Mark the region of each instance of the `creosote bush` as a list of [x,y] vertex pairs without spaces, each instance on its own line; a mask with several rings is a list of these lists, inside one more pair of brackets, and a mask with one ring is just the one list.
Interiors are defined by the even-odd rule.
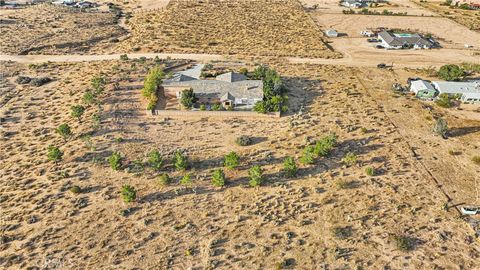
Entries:
[[58,147],[51,145],[48,148],[48,152],[47,157],[49,161],[57,162],[61,160],[63,156],[63,153]]
[[192,174],[188,173],[184,175],[180,181],[180,184],[186,186],[188,186],[192,184],[193,182],[191,178],[191,175]]
[[329,155],[335,145],[336,145],[338,138],[335,132],[324,137],[317,141],[316,142],[314,150],[314,153],[316,157],[325,157]]
[[231,152],[225,156],[224,161],[224,166],[229,169],[235,169],[239,164],[239,156],[233,151]]
[[315,161],[315,151],[314,147],[310,146],[308,146],[304,149],[302,157],[300,158],[300,162],[307,165],[308,164],[313,164]]
[[187,169],[188,165],[188,159],[181,151],[177,150],[174,155],[174,165],[177,171],[181,171]]
[[293,157],[286,157],[283,164],[285,175],[288,177],[293,177],[297,175],[298,169],[297,165]]
[[169,175],[166,173],[164,173],[159,176],[158,181],[159,185],[164,186],[166,186],[170,184],[171,183],[171,179]]
[[88,105],[94,104],[95,102],[95,95],[92,91],[88,90],[87,90],[84,95],[83,98],[84,103]]
[[410,251],[414,249],[415,247],[415,239],[412,238],[404,235],[394,235],[393,238],[394,242],[395,240],[396,247],[402,251]]
[[65,140],[69,138],[72,134],[70,126],[68,124],[64,123],[59,126],[56,131],[57,131],[58,134],[62,136]]
[[474,156],[473,155],[472,160],[475,164],[480,165],[480,156]]
[[118,152],[113,152],[109,158],[108,157],[108,161],[110,165],[110,167],[114,170],[118,170],[121,168],[122,164],[122,158],[120,153]]
[[260,186],[263,182],[263,171],[261,167],[257,165],[254,166],[250,168],[248,173],[249,175],[249,185],[253,187]]
[[448,127],[446,120],[445,120],[442,118],[437,118],[434,124],[433,128],[433,132],[436,134],[445,138],[447,137]]
[[225,186],[225,181],[226,183],[225,176],[225,175],[222,169],[217,169],[213,172],[212,177],[212,184],[217,187],[221,187]]
[[343,240],[348,238],[352,236],[352,228],[348,226],[346,227],[334,227],[332,231],[333,231],[334,236],[339,239],[341,239]]
[[252,144],[252,138],[248,137],[250,136],[243,135],[238,137],[237,137],[235,141],[237,145],[242,146],[248,146]]
[[74,193],[72,194],[77,194],[82,192],[81,188],[79,186],[75,185],[70,188],[70,192]]
[[357,159],[358,159],[356,154],[352,152],[348,152],[342,159],[342,161],[345,165],[350,166],[355,165],[357,163]]
[[375,174],[376,173],[374,168],[372,167],[368,167],[365,169],[365,173],[369,176],[374,176]]
[[129,185],[123,185],[121,190],[121,194],[123,201],[127,203],[132,202],[136,199],[136,192],[135,188]]
[[84,107],[81,105],[75,105],[71,107],[71,116],[75,118],[76,118],[79,122],[82,115],[83,115],[85,111],[85,107]]
[[158,151],[154,150],[148,154],[148,162],[151,167],[156,170],[161,170],[163,163],[163,159],[161,155]]

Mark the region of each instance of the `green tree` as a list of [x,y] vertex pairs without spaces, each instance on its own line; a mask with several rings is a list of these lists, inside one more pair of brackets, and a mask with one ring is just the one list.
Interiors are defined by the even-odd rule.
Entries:
[[435,102],[438,106],[445,108],[450,108],[454,106],[454,102],[453,104],[452,99],[447,93],[443,93],[441,94],[440,94]]
[[288,177],[293,177],[297,174],[298,170],[297,164],[296,163],[293,157],[286,157],[283,164],[285,175]]
[[225,179],[225,175],[223,171],[224,170],[218,169],[214,171],[212,175],[212,184],[217,187],[222,187],[224,186],[226,181]]
[[142,95],[147,99],[148,103],[147,109],[152,109],[155,107],[158,100],[158,94],[157,92],[158,88],[161,84],[164,77],[164,73],[161,67],[157,66],[149,70],[149,72],[146,77],[144,82],[144,86],[142,90]]
[[81,105],[75,105],[71,107],[71,116],[77,119],[79,122],[82,115],[83,115],[85,111],[85,107],[84,107]]
[[448,137],[447,136],[448,129],[448,125],[446,120],[442,118],[437,118],[434,124],[433,128],[433,132],[438,135],[443,137],[444,138]]
[[151,167],[155,169],[156,170],[161,170],[163,163],[163,159],[161,155],[158,151],[154,150],[148,154],[148,161]]
[[124,202],[128,203],[133,202],[136,198],[136,192],[135,188],[129,185],[123,185],[121,191],[121,195]]
[[185,170],[188,166],[188,158],[181,152],[177,150],[174,155],[174,165],[177,171],[180,171]]
[[59,126],[56,131],[57,131],[57,133],[61,135],[65,140],[69,138],[72,134],[72,132],[70,126],[68,124],[64,123]]
[[233,151],[231,152],[225,156],[224,161],[224,166],[229,169],[235,169],[239,164],[239,156]]
[[456,81],[465,76],[465,72],[464,69],[454,64],[448,64],[450,65],[445,65],[440,68],[438,72],[438,76],[442,79],[446,80],[447,81]]
[[56,163],[61,160],[63,156],[63,153],[58,147],[51,145],[48,148],[48,150],[47,157],[49,161],[54,161],[52,162]]
[[191,89],[186,89],[181,92],[181,99],[180,101],[183,106],[188,109],[191,109],[197,100],[197,99],[193,90],[193,89],[189,88]]
[[263,182],[263,171],[261,167],[257,165],[256,165],[252,167],[251,167],[248,173],[249,173],[249,185],[253,187],[260,186]]
[[109,158],[108,157],[108,161],[110,165],[110,167],[114,170],[118,170],[121,168],[122,164],[122,158],[120,153],[118,152],[113,152]]

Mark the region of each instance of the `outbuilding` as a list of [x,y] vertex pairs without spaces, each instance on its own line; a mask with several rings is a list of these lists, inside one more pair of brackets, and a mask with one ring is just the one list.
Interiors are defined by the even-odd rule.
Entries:
[[332,29],[329,29],[325,31],[325,35],[328,37],[338,37],[338,32],[336,30]]
[[433,98],[437,94],[437,90],[434,88],[430,82],[423,80],[415,80],[410,82],[410,91],[415,93],[416,97],[423,99],[429,99]]

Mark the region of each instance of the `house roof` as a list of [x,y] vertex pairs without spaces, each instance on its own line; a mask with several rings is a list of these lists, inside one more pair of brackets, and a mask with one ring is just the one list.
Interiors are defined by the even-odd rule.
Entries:
[[429,82],[422,80],[416,80],[410,82],[410,90],[416,93],[419,91],[426,90],[432,91],[436,91],[434,87]]
[[383,39],[385,42],[391,46],[417,45],[420,46],[433,46],[433,43],[419,35],[420,34],[396,34],[392,32],[388,31],[383,31],[378,34],[379,38]]
[[227,72],[229,73],[226,73],[216,76],[216,80],[224,81],[229,82],[233,82],[247,80],[247,78],[245,75],[237,73],[231,72]]
[[441,93],[454,94],[465,94],[480,93],[480,81],[460,82],[435,81],[434,80],[433,84],[437,90]]

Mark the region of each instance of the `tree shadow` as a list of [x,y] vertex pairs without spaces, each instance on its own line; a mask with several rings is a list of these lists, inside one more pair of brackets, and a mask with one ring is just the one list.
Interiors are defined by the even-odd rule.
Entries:
[[469,127],[453,128],[449,130],[449,131],[448,135],[451,137],[458,137],[466,135],[473,133],[480,132],[480,126],[471,126]]

